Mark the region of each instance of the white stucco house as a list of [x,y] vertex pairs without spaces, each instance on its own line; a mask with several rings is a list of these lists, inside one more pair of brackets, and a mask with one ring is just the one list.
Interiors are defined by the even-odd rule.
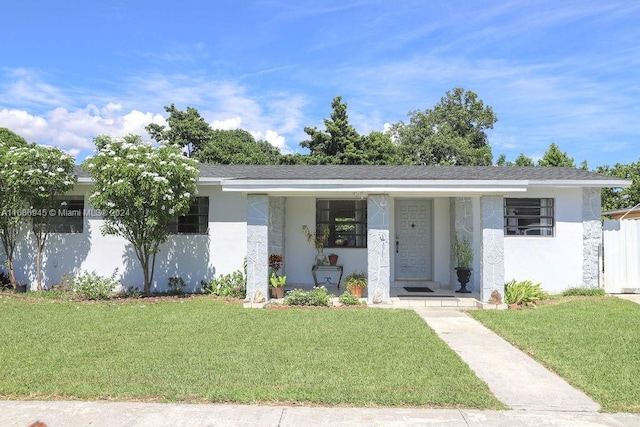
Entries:
[[[202,280],[241,269],[247,257],[248,299],[259,293],[268,297],[268,256],[272,253],[284,254],[288,288],[314,284],[311,269],[315,261],[315,248],[307,243],[301,229],[304,224],[313,230],[328,226],[331,231],[324,253],[337,253],[345,275],[357,270],[367,273],[369,303],[388,301],[393,288],[407,283],[438,283],[441,288],[457,288],[451,246],[454,236],[468,237],[474,247],[473,274],[470,286],[476,298],[485,302],[494,289],[502,294],[504,283],[510,279],[539,281],[549,293],[575,286],[599,286],[599,247],[601,243],[600,189],[604,187],[627,187],[631,182],[577,169],[557,168],[400,166],[238,166],[202,164],[197,196],[190,213],[171,226],[173,234],[161,250],[156,263],[154,290],[166,290],[168,277],[180,275],[194,291]],[[118,267],[124,286],[142,286],[142,275],[132,250],[123,239],[100,234],[101,217],[93,215],[86,195],[93,182],[78,168],[79,181],[74,191],[64,198],[68,209],[79,209],[83,215],[60,217],[45,250],[45,283],[58,283],[63,275],[93,270],[108,276]],[[22,240],[16,256],[17,280],[34,284],[35,279],[30,256],[31,244],[29,238]]]

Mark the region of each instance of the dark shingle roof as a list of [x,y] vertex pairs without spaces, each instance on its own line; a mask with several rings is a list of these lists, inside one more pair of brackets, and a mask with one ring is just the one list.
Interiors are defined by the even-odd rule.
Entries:
[[448,180],[583,180],[613,181],[621,179],[573,168],[547,167],[506,167],[484,166],[376,166],[354,165],[222,165],[200,164],[200,173],[202,178],[223,178],[265,180],[283,179],[288,180]]

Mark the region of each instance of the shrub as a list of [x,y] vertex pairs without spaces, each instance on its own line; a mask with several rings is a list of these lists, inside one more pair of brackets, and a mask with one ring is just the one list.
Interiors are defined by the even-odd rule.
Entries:
[[530,280],[518,282],[515,279],[505,284],[504,299],[505,303],[510,304],[533,304],[537,301],[549,297],[541,288],[541,283],[535,284]]
[[360,305],[361,301],[355,296],[347,292],[346,292],[339,296],[339,303],[343,305]]
[[285,297],[284,302],[285,305],[312,306],[329,306],[331,297],[328,293],[326,287],[322,286],[323,287],[316,287],[309,291],[304,291],[300,289],[296,289],[292,291]]
[[79,275],[69,279],[69,285],[81,296],[86,299],[93,300],[99,300],[108,299],[111,297],[111,293],[118,284],[119,283],[115,278],[119,269],[116,269],[111,276],[107,277],[100,276],[95,271],[89,272],[84,272]]
[[594,288],[576,287],[574,288],[570,288],[562,292],[562,296],[605,296],[605,291],[601,288]]
[[170,294],[177,294],[179,295],[184,293],[185,283],[181,276],[175,276],[174,277],[170,277],[168,280],[168,289]]
[[230,274],[224,275],[220,275],[209,282],[201,281],[201,284],[204,291],[217,296],[229,297],[243,299],[246,297],[246,281],[245,276],[242,271],[238,270]]

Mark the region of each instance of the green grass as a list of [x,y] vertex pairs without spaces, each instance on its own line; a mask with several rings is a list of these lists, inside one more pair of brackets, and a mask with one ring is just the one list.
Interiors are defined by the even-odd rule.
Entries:
[[485,384],[411,311],[368,309],[305,309],[271,310],[243,309],[240,304],[200,297],[151,301],[142,299],[125,302],[98,302],[88,303],[0,296],[0,319],[3,329],[0,339],[0,398],[148,400],[152,401],[302,403],[327,405],[504,408],[492,395]]
[[[553,300],[534,309],[495,311],[483,310],[471,312],[472,316],[563,377],[574,386],[584,391],[600,404],[606,412],[640,412],[640,388],[638,384],[640,377],[640,305],[611,297],[566,297]],[[510,370],[518,367],[505,367]]]

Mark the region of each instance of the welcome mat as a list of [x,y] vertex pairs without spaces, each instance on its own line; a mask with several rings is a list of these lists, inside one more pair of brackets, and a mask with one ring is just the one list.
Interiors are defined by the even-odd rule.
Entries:
[[433,292],[433,290],[428,287],[404,287],[403,289],[409,293],[418,292],[424,293],[425,292]]

